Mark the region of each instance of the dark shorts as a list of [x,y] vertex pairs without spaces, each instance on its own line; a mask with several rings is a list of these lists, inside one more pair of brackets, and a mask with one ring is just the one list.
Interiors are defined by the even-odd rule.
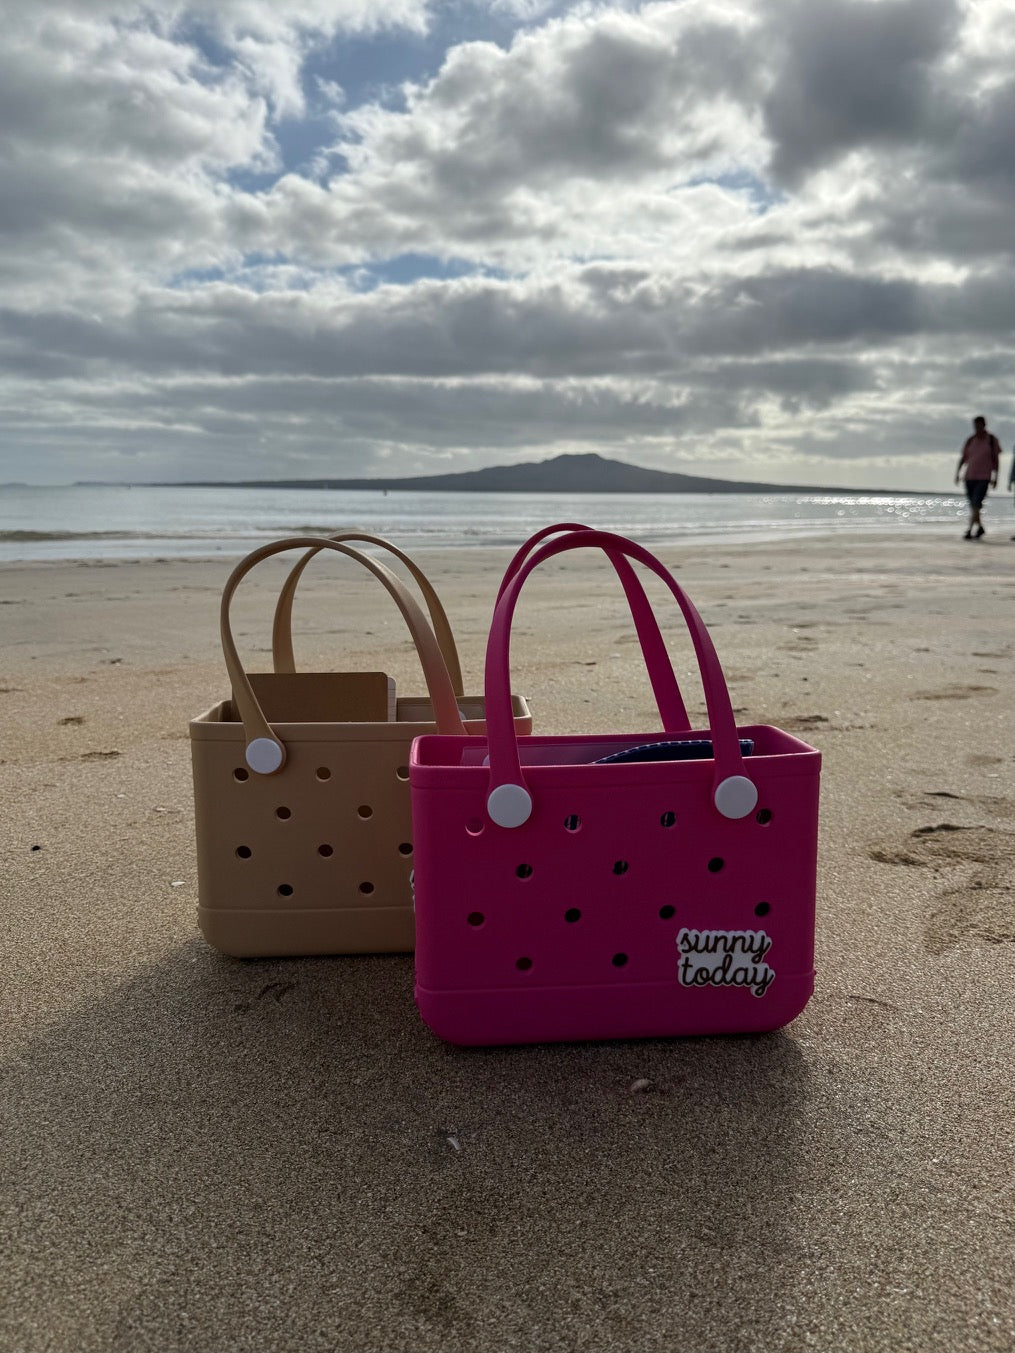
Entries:
[[989,479],[966,479],[965,483],[966,493],[971,507],[977,509],[982,506],[986,498],[989,485]]

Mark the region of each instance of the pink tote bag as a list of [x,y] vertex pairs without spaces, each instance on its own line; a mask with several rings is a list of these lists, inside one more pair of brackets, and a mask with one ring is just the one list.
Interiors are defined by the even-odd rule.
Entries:
[[[409,769],[415,837],[416,1000],[425,1023],[448,1042],[473,1045],[769,1031],[799,1015],[812,993],[820,752],[772,725],[736,726],[726,683],[708,632],[690,600],[658,559],[631,540],[601,531],[577,531],[515,556],[493,616],[486,659],[487,737],[425,735],[415,739]],[[708,728],[688,729],[665,648],[653,645],[648,602],[640,585],[625,588],[657,693],[670,691],[662,731],[568,736],[517,736],[511,720],[509,634],[518,594],[532,570],[558,554],[584,546],[638,561],[661,578],[675,597],[693,642],[705,693]]]

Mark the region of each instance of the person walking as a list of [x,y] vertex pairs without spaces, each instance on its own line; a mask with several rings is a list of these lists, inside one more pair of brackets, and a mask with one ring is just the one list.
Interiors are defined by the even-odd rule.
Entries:
[[[1009,475],[1007,487],[1010,492],[1015,490],[1015,447],[1013,447],[1013,451],[1012,462]],[[1011,539],[1015,542],[1015,535],[1013,535]]]
[[964,467],[966,493],[969,504],[970,518],[968,527],[963,538],[969,540],[981,538],[985,533],[980,514],[989,487],[997,487],[1000,459],[1000,446],[996,437],[987,430],[985,417],[978,416],[973,419],[974,433],[964,443],[955,474],[955,483],[958,484]]

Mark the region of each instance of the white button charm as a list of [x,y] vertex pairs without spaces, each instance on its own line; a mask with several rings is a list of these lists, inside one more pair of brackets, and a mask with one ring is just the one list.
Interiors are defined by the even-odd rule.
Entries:
[[527,822],[532,810],[532,798],[524,787],[513,784],[505,784],[497,787],[490,794],[487,801],[487,810],[490,818],[496,825],[506,828],[515,828]]
[[758,790],[751,780],[743,776],[730,776],[723,780],[716,788],[714,795],[714,802],[717,809],[724,817],[731,819],[741,819],[753,811],[758,801]]
[[284,752],[282,746],[276,741],[266,738],[254,738],[247,746],[245,752],[245,758],[249,767],[257,773],[267,775],[276,772],[282,765],[284,761]]

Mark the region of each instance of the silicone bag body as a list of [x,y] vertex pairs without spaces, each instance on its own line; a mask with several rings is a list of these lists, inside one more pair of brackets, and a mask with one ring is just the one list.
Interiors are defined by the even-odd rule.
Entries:
[[[812,993],[819,752],[776,728],[746,725],[737,731],[756,742],[750,771],[759,789],[759,807],[747,820],[729,821],[710,807],[711,762],[699,761],[597,765],[568,763],[569,756],[604,755],[647,738],[643,733],[591,738],[520,738],[523,765],[535,804],[530,820],[513,831],[499,829],[485,814],[490,772],[480,765],[466,765],[464,740],[424,736],[415,745],[411,770],[416,831],[416,1000],[425,1022],[452,1043],[481,1044],[761,1031],[779,1028],[800,1013]],[[681,984],[679,934],[683,931],[765,934],[772,942],[763,959],[776,975],[760,997],[745,987]],[[759,964],[736,961],[730,971]],[[746,957],[739,941],[734,958]]]
[[[540,549],[505,592],[495,614],[487,656],[487,738],[425,736],[415,741],[410,768],[415,828],[416,1000],[430,1029],[453,1043],[476,1044],[756,1032],[779,1028],[797,1015],[812,995],[820,753],[791,734],[765,724],[736,727],[720,667],[698,614],[655,558],[618,536],[591,532]],[[528,571],[550,556],[583,543],[624,550],[657,571],[679,596],[701,663],[711,726],[680,731],[680,738],[715,740],[715,756],[702,759],[593,764],[630,746],[673,739],[673,730],[562,737],[516,736],[509,724],[507,640],[514,601]]]
[[[216,948],[237,958],[413,950],[414,925],[410,876],[414,863],[407,762],[413,737],[436,730],[428,700],[399,699],[396,723],[323,723],[277,722],[272,726],[288,750],[284,768],[268,778],[251,773],[244,762],[244,731],[231,702],[221,702],[190,724],[194,783],[199,892],[198,922],[203,936]],[[483,730],[483,699],[467,696],[459,701],[467,729]],[[532,727],[526,704],[520,700],[515,704],[520,727]]]
[[[412,739],[451,726],[468,735],[484,732],[484,698],[454,692],[441,651],[424,616],[392,573],[346,545],[323,538],[297,538],[257,549],[233,571],[223,598],[223,641],[234,694],[190,722],[195,805],[199,897],[198,924],[209,944],[236,957],[268,957],[412,950],[414,925],[411,878],[414,850],[408,778]],[[423,663],[427,694],[398,698],[393,719],[357,717],[348,707],[348,673],[265,673],[252,680],[241,668],[228,628],[230,594],[248,569],[270,554],[301,547],[313,553],[331,549],[359,560],[383,582],[404,612]],[[283,764],[273,773],[259,774],[248,759],[248,748],[258,740],[279,748]],[[531,731],[531,719],[524,700],[514,702],[519,731]],[[330,699],[336,710],[332,719],[322,717]]]

